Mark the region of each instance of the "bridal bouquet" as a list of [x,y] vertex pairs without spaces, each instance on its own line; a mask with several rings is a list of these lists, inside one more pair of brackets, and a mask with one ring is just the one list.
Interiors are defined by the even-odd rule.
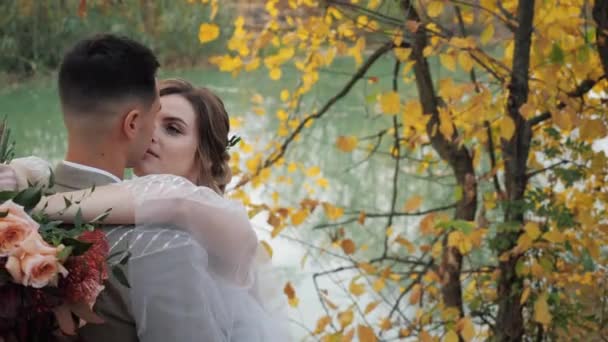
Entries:
[[[0,341],[48,341],[61,334],[74,334],[77,327],[85,322],[92,323],[102,323],[101,319],[93,313],[91,309],[103,287],[104,280],[108,277],[106,260],[108,256],[109,248],[103,232],[94,229],[93,225],[101,221],[103,216],[89,223],[83,223],[81,213],[77,214],[75,222],[68,227],[57,221],[52,221],[44,213],[33,210],[41,201],[45,188],[40,186],[32,185],[20,192],[0,191]],[[6,162],[9,154],[6,141],[8,133],[0,127],[0,162]],[[66,198],[66,207],[75,205]]]
[[26,341],[34,337],[51,336],[58,328],[66,334],[74,334],[78,323],[73,315],[87,322],[101,323],[100,319],[90,309],[103,288],[103,283],[107,276],[106,258],[109,249],[103,232],[93,229],[89,224],[77,224],[71,229],[62,228],[59,222],[48,221],[41,215],[32,215],[31,210],[40,198],[40,189],[29,188],[11,197],[6,193],[0,193],[3,198],[0,209],[0,336],[11,336],[19,341]]

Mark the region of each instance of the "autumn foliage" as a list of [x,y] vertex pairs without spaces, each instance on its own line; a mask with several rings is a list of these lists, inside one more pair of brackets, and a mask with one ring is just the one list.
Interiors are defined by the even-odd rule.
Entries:
[[[210,20],[200,26],[199,39],[203,44],[226,34],[226,52],[209,60],[221,70],[238,76],[262,70],[269,79],[281,83],[288,77],[296,80],[275,93],[260,94],[252,100],[252,111],[264,115],[258,105],[265,95],[280,99],[277,130],[269,142],[258,145],[244,141],[233,159],[234,171],[241,181],[231,195],[248,203],[252,216],[265,212],[275,237],[289,229],[324,229],[326,240],[314,242],[337,256],[335,268],[314,275],[314,280],[340,273],[347,302],[338,304],[322,288],[316,288],[324,311],[309,334],[326,341],[412,338],[424,341],[490,339],[501,341],[538,340],[594,340],[608,334],[606,313],[608,226],[606,222],[606,154],[593,143],[607,136],[608,6],[608,1],[449,0],[391,1],[291,0],[260,2],[265,12],[255,20],[239,16],[228,30]],[[354,207],[330,201],[310,191],[292,206],[278,200],[254,204],[246,194],[268,184],[288,184],[291,172],[302,172],[314,187],[328,191],[347,185],[323,179],[323,169],[290,159],[290,152],[304,133],[317,131],[334,112],[333,108],[363,82],[378,89],[369,101],[384,125],[375,132],[341,131],[333,137],[336,148],[322,153],[357,154],[363,162],[381,165],[388,177],[375,188],[389,198],[383,209]],[[421,194],[409,193],[404,178],[405,169],[422,177],[448,179],[453,187],[454,198],[439,205]],[[317,102],[320,74],[345,61],[352,65],[340,89]],[[353,237],[364,228],[378,237],[372,249]],[[298,305],[297,290],[289,282],[284,291],[293,306]],[[388,64],[389,75],[370,74],[377,63]],[[369,127],[377,127],[377,116],[355,118],[369,121]],[[415,228],[402,225],[404,217],[416,219]],[[263,245],[271,252],[271,240]]]

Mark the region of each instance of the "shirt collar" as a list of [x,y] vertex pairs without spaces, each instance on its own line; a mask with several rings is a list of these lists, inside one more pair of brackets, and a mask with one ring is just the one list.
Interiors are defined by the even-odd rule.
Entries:
[[62,163],[71,167],[91,172],[93,172],[107,176],[111,178],[116,182],[120,182],[122,181],[120,178],[113,174],[107,171],[97,168],[90,166],[64,160]]

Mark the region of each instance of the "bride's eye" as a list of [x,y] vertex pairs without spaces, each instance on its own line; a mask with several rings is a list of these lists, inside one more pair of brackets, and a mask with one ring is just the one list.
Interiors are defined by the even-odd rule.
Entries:
[[166,132],[171,135],[178,135],[182,133],[180,129],[176,126],[171,124],[165,127]]

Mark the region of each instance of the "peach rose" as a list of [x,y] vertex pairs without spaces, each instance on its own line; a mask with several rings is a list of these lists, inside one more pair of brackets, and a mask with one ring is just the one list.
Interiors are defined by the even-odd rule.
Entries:
[[33,232],[38,230],[39,226],[23,209],[23,208],[10,200],[0,205],[0,213],[7,213],[5,217],[0,218],[0,257],[9,255]]
[[37,232],[31,234],[22,242],[21,246],[17,249],[9,256],[5,266],[7,270],[11,275],[14,282],[27,286],[37,288],[41,288],[50,284],[57,285],[58,274],[67,275],[67,271],[61,264],[57,258],[57,254],[60,250],[47,244]]

